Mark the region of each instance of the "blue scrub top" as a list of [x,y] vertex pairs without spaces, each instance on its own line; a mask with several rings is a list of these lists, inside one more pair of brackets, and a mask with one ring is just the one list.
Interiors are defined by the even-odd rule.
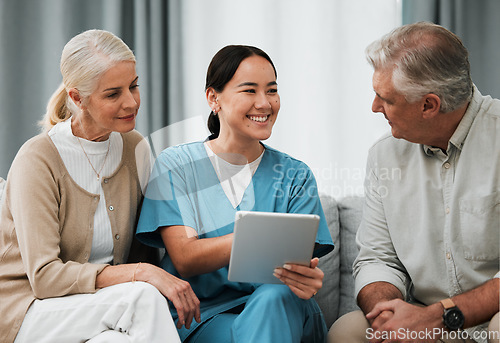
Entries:
[[[202,142],[196,142],[172,147],[165,150],[158,156],[148,185],[139,220],[137,231],[137,238],[144,243],[153,247],[166,248],[158,231],[158,227],[177,225],[189,226],[197,231],[200,239],[222,236],[233,232],[235,213],[240,210],[270,212],[316,214],[320,216],[314,256],[320,257],[333,250],[333,244],[321,205],[314,176],[306,164],[266,145],[263,157],[239,205],[235,209],[226,196]],[[186,279],[188,281],[201,302],[202,322],[214,316],[244,303],[250,295],[260,284],[230,282],[227,278],[228,265],[218,270]],[[180,277],[167,253],[161,261],[161,267],[173,275]],[[179,331],[182,341],[199,325],[195,321],[189,330],[183,328]],[[172,314],[177,321],[176,309],[171,305]]]

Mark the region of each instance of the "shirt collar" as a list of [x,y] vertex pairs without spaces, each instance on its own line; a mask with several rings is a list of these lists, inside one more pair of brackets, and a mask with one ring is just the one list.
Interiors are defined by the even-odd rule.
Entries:
[[[448,148],[448,152],[451,144],[460,150],[461,150],[474,120],[478,112],[481,105],[482,100],[482,96],[481,94],[475,85],[473,85],[473,93],[472,98],[466,111],[458,126],[449,141]],[[424,150],[427,155],[433,155],[436,148],[427,145],[423,145]]]

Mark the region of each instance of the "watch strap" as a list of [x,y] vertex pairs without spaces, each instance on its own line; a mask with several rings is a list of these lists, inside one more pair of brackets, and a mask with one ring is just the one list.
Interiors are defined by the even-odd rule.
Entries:
[[448,309],[451,308],[456,307],[455,303],[449,298],[445,299],[444,299],[440,301],[444,308],[444,309]]

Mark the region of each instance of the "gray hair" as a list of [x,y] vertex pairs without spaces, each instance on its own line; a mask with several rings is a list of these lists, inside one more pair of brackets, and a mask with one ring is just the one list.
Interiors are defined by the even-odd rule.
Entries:
[[136,62],[135,56],[128,46],[119,38],[110,32],[102,30],[88,30],[77,35],[70,40],[65,46],[62,52],[60,64],[60,68],[63,79],[61,84],[51,97],[47,106],[47,111],[43,119],[39,124],[46,130],[48,130],[59,122],[66,120],[79,110],[78,109],[67,93],[70,88],[77,88],[83,101],[86,101],[95,89],[101,76],[108,70],[117,63],[125,61]]
[[441,112],[445,113],[453,111],[470,101],[472,97],[473,85],[470,74],[470,67],[467,50],[460,39],[453,33],[441,26],[432,23],[420,22],[399,27],[395,29],[378,40],[369,45],[366,50],[366,55],[369,62],[375,70],[386,69],[393,69],[392,81],[396,90],[403,94],[408,102],[412,103],[420,99],[425,95],[431,93],[436,94],[441,100]]

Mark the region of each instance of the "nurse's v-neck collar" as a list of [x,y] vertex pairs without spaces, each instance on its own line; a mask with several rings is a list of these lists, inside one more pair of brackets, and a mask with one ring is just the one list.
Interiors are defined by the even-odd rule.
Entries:
[[248,189],[251,185],[254,177],[258,170],[266,149],[263,144],[264,150],[260,156],[252,162],[241,165],[232,164],[222,158],[213,152],[213,151],[206,140],[203,145],[206,154],[209,158],[213,169],[219,182],[220,189],[229,203],[230,203],[233,209],[238,209],[242,202]]

